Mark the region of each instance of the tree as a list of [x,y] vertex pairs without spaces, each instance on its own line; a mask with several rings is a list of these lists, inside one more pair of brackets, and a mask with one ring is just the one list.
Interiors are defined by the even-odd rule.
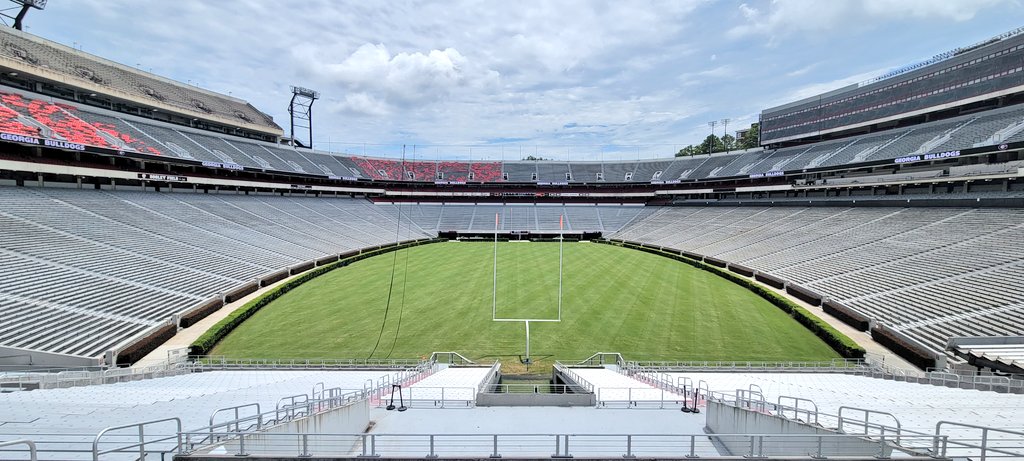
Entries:
[[701,144],[701,148],[700,153],[707,154],[717,152],[721,152],[725,150],[720,138],[713,134],[709,134]]
[[692,145],[688,145],[678,151],[675,155],[677,157],[689,156],[693,156],[700,153],[700,149],[699,146]]
[[748,130],[743,138],[740,139],[738,143],[738,148],[745,149],[755,148],[759,146],[759,123],[753,123]]
[[726,134],[721,137],[721,140],[724,150],[728,151],[735,150],[738,148],[735,137],[729,134]]
[[530,155],[529,155],[522,160],[529,161],[539,161],[548,160],[546,158]]

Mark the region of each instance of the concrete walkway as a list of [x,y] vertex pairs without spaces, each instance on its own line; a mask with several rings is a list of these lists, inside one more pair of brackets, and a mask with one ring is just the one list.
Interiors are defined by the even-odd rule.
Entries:
[[245,304],[262,295],[268,291],[302,275],[297,274],[262,288],[240,299],[226,305],[190,327],[178,331],[176,335],[135,363],[132,367],[142,367],[161,364],[166,362],[170,351],[189,347],[192,343],[221,320]]

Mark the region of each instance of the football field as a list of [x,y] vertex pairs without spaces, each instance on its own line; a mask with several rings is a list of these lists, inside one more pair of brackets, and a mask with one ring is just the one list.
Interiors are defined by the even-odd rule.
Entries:
[[493,319],[556,319],[560,322],[531,323],[531,354],[536,361],[583,359],[597,351],[622,353],[628,360],[751,360],[796,361],[824,360],[839,357],[831,348],[782,311],[750,291],[716,275],[667,258],[614,246],[590,243],[565,243],[563,248],[561,309],[559,313],[559,243],[524,242],[492,243],[482,242],[447,242],[410,248],[360,261],[313,279],[275,300],[239,326],[214,348],[211,354],[242,358],[415,358],[437,351],[456,351],[472,359],[509,361],[524,354],[525,332],[523,322],[498,322]]

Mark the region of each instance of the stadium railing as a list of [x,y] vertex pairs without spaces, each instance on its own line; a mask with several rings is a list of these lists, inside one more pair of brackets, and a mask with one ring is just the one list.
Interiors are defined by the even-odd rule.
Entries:
[[[864,443],[864,436],[851,434],[700,434],[465,434],[453,433],[416,434],[261,433],[257,435],[241,433],[235,443],[206,447],[183,448],[179,453],[201,458],[206,451],[216,449],[222,454],[239,456],[310,457],[352,456],[349,451],[355,446],[355,458],[440,458],[444,459],[557,458],[601,458],[619,456],[629,459],[641,457],[654,457],[666,459],[684,459],[710,456],[716,459],[735,459],[766,458],[781,449],[792,456],[828,459],[828,447],[847,442]],[[927,447],[928,451],[911,450],[893,445],[892,438],[882,437],[877,441],[877,452],[870,453],[885,458],[898,449],[901,459],[918,460],[945,458],[945,452],[931,453],[932,446],[941,450],[950,445],[942,435],[915,435],[906,437],[915,447]],[[728,456],[721,455],[718,447],[726,444],[747,447],[745,451]]]
[[403,369],[416,367],[428,362],[420,359],[246,359],[230,358],[223,356],[197,356],[193,362],[195,367],[202,371],[219,370],[251,370],[318,369],[331,370],[367,368],[380,369]]

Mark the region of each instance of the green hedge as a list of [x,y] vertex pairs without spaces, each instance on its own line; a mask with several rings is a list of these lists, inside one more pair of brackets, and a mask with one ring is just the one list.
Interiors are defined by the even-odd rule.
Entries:
[[295,278],[265,293],[261,296],[241,306],[219,322],[193,342],[190,348],[190,355],[196,356],[208,354],[217,343],[225,337],[239,325],[269,303],[293,289],[314,278],[338,268],[343,267],[360,260],[399,249],[443,241],[443,239],[424,239],[374,247],[367,251],[362,251],[335,262],[310,270]]
[[750,279],[731,272],[676,253],[626,242],[608,240],[599,242],[617,246],[634,249],[669,258],[715,274],[747,288],[772,304],[790,315],[802,325],[812,332],[845,358],[864,358],[866,351],[849,338],[810,312],[783,296],[757,283]]

